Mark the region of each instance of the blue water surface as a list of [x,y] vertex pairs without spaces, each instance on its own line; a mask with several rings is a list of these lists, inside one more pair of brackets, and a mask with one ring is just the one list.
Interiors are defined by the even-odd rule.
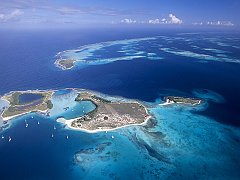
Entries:
[[19,102],[20,104],[24,104],[32,102],[40,99],[44,97],[40,94],[25,93],[23,95],[22,93],[19,97]]
[[[192,50],[193,47],[182,46],[181,39],[174,41],[166,39],[172,37],[180,38],[179,33],[194,32],[190,30],[177,30],[179,31],[152,29],[99,29],[85,30],[62,30],[54,31],[36,30],[0,31],[0,86],[0,95],[14,90],[45,89],[85,88],[109,95],[137,99],[151,105],[149,109],[155,118],[146,126],[137,126],[120,129],[112,132],[104,132],[92,134],[68,129],[56,121],[57,116],[48,117],[38,114],[29,114],[12,120],[11,127],[1,132],[0,147],[0,171],[1,179],[121,179],[133,178],[138,179],[208,179],[214,178],[239,179],[240,153],[239,129],[240,123],[240,78],[240,64],[214,61],[200,62],[190,57],[180,56],[165,52],[160,52],[166,58],[158,60],[152,60],[140,58],[129,61],[116,61],[111,63],[64,71],[54,66],[55,56],[58,52],[89,44],[115,40],[156,36],[160,35],[166,36],[165,41],[154,43],[168,47],[188,50]],[[199,53],[206,52],[201,48],[221,49],[213,40],[220,39],[226,43],[233,42],[231,46],[224,46],[224,50],[229,51],[226,56],[230,55],[240,59],[240,41],[228,38],[240,38],[239,32],[232,31],[226,32],[209,32],[203,31],[197,36],[203,39],[198,45],[200,49],[194,50]],[[161,102],[166,95],[175,95],[191,97],[198,95],[205,99],[206,103],[203,108],[187,108],[183,106],[166,107],[158,106],[157,102]],[[59,115],[68,118],[76,117],[72,111],[66,111],[65,114]],[[68,96],[69,90],[57,91],[56,95]],[[146,50],[153,53],[146,42],[141,44]],[[186,34],[185,38],[195,38],[195,34]],[[211,42],[206,43],[203,38],[210,38]],[[98,55],[105,52],[104,50],[96,53]],[[89,103],[83,106],[93,107]],[[78,113],[83,110],[78,106]],[[25,127],[27,121],[29,127]]]

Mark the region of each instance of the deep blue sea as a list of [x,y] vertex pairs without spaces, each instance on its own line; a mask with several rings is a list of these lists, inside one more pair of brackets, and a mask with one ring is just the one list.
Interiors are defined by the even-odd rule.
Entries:
[[[103,132],[92,134],[67,129],[53,118],[47,117],[37,114],[28,114],[13,120],[10,128],[0,132],[5,138],[0,140],[0,179],[25,179],[29,180],[70,179],[183,179],[240,179],[240,62],[240,32],[234,31],[200,30],[202,31],[186,30],[134,29],[109,29],[53,30],[0,30],[0,95],[16,90],[80,88],[88,89],[112,96],[119,96],[124,98],[137,99],[149,105],[149,110],[154,118],[148,126],[136,126],[119,129],[108,133]],[[143,57],[130,60],[116,61],[63,71],[55,66],[56,54],[65,50],[75,49],[80,46],[110,41],[143,38],[161,36],[162,39],[158,39],[151,43],[146,42],[134,44],[134,47],[127,44],[125,49],[139,47],[150,53],[158,54],[161,58],[153,60]],[[157,105],[168,95],[204,98],[205,103],[199,107],[187,107],[180,105],[165,107]],[[118,53],[114,49],[120,48],[116,45],[108,49],[103,49],[91,55],[97,57],[105,55],[106,58],[117,57]],[[209,51],[209,57],[203,58],[204,51]],[[25,128],[25,119],[30,126]],[[13,139],[8,142],[9,135]],[[217,61],[211,56],[216,56]],[[53,133],[55,138],[50,138]],[[155,49],[150,48],[156,45]],[[195,54],[191,53],[193,49]]]

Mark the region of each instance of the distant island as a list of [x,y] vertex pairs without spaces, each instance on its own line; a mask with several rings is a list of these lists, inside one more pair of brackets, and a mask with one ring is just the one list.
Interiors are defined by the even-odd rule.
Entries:
[[[94,108],[88,112],[83,112],[76,118],[66,119],[60,115],[69,109],[69,107],[64,107],[58,111],[59,115],[57,117],[57,121],[66,124],[68,128],[82,130],[90,132],[102,131],[111,130],[122,127],[132,125],[139,125],[145,123],[151,116],[148,112],[147,108],[141,103],[135,100],[130,100],[124,99],[118,100],[118,98],[114,98],[114,100],[108,100],[111,98],[103,97],[97,93],[86,90],[80,89],[70,89],[70,91],[76,92],[76,98],[69,103],[80,103],[86,101],[93,103]],[[11,92],[3,96],[1,99],[7,101],[8,105],[3,108],[1,115],[2,119],[6,121],[19,116],[32,112],[37,112],[50,117],[50,110],[55,106],[52,100],[52,96],[58,91],[56,90],[50,90],[42,91],[40,90],[28,91],[19,91]],[[193,105],[199,105],[203,100],[192,98],[188,98],[169,96],[165,98],[166,102],[160,105],[165,105],[170,104],[177,103]]]
[[198,105],[202,103],[202,100],[197,98],[190,98],[182,97],[172,96],[169,96],[165,97],[165,99],[166,103],[164,104],[170,104],[177,103],[181,104],[194,105]]
[[72,68],[73,66],[74,68],[74,65],[76,61],[77,60],[71,59],[57,59],[55,63],[57,67],[61,68],[63,70],[67,70]]

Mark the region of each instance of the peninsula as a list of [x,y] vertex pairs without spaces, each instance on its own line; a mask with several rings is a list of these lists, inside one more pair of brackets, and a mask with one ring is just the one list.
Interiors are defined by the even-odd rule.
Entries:
[[127,125],[140,124],[144,123],[150,116],[147,111],[146,107],[139,103],[135,101],[131,102],[114,102],[103,98],[89,92],[85,91],[78,94],[75,100],[79,102],[82,101],[91,101],[95,104],[96,108],[92,111],[88,113],[81,117],[75,119],[71,121],[66,121],[69,127],[76,129],[84,129],[89,131],[100,130],[104,130],[113,129]]

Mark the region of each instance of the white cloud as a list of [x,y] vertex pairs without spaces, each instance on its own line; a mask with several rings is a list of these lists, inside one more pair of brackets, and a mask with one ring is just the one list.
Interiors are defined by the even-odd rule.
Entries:
[[230,21],[211,21],[206,23],[208,24],[206,25],[220,26],[234,26],[234,24]]
[[156,20],[150,20],[148,21],[150,25],[151,24],[159,24],[160,22],[160,20],[158,19],[154,19]]
[[167,18],[162,18],[161,20],[157,18],[158,19],[149,20],[148,23],[151,24],[182,24],[183,22],[182,20],[178,18],[174,15],[173,14],[169,14]]
[[196,25],[200,25],[201,26],[205,24],[202,22],[195,22],[191,24]]
[[121,23],[132,24],[138,23],[136,22],[138,21],[131,19],[126,19],[128,18],[121,20]]
[[207,22],[195,22],[191,24],[196,25],[202,25],[200,26],[204,25],[207,26],[205,25],[210,26],[234,26],[234,24],[230,21],[209,21]]
[[174,15],[173,14],[169,14],[169,16],[170,20],[168,22],[171,24],[181,24],[184,22],[182,20],[178,18]]
[[8,14],[0,14],[0,22],[6,22],[12,20],[17,20],[19,16],[23,15],[24,13],[24,12],[18,9],[15,10]]

